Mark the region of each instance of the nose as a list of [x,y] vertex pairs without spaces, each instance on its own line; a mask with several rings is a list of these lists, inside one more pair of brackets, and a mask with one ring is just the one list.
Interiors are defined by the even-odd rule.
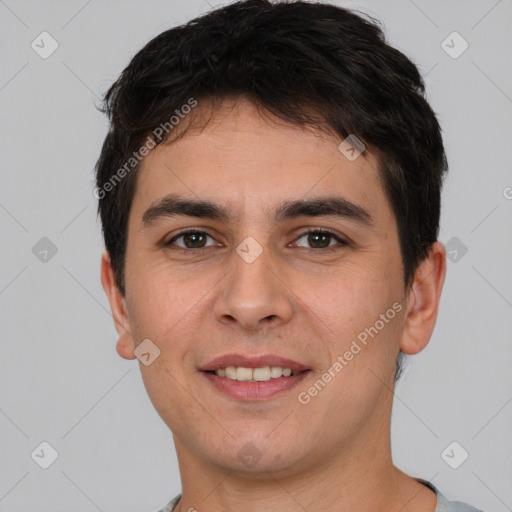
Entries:
[[214,313],[218,321],[228,324],[236,324],[246,331],[254,331],[270,325],[279,325],[289,322],[292,317],[294,309],[293,293],[286,283],[276,261],[270,254],[268,249],[263,249],[262,253],[253,261],[249,263],[237,253],[233,252],[231,270],[223,281],[214,305]]

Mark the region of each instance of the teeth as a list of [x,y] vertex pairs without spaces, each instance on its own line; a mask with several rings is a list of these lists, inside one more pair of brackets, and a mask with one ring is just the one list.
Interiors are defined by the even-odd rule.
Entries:
[[[225,368],[225,377],[226,377],[230,379],[236,380],[236,376],[237,372],[236,373],[236,368],[232,366]],[[218,374],[219,370],[222,371],[222,369],[218,369],[216,373],[217,375],[221,376],[223,376]]]
[[253,379],[257,381],[267,381],[271,379],[270,367],[266,366],[267,367],[257,368],[253,369],[252,373],[253,375]]
[[236,380],[241,381],[246,381],[251,380],[253,376],[253,370],[249,368],[239,367],[237,368],[236,369]]
[[281,377],[283,373],[283,369],[280,367],[271,367],[270,370],[270,377],[273,378],[277,378]]
[[290,368],[285,368],[273,366],[271,367],[268,366],[256,368],[250,368],[229,366],[225,368],[221,368],[215,371],[216,376],[225,377],[233,380],[244,381],[267,381],[271,379],[279,378],[283,376],[288,377],[292,375],[295,375],[299,372],[292,372]]

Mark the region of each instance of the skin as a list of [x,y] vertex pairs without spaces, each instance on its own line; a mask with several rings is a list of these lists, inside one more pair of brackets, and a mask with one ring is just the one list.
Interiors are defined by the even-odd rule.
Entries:
[[[218,110],[203,132],[191,132],[172,144],[158,146],[143,160],[130,213],[125,271],[126,291],[124,298],[116,287],[108,253],[103,254],[101,275],[119,335],[117,351],[124,358],[133,360],[135,347],[147,337],[162,351],[150,366],[140,365],[146,389],[158,413],[173,432],[184,492],[176,511],[324,511],[369,511],[434,512],[436,495],[393,465],[390,446],[390,426],[396,356],[400,351],[415,355],[427,345],[434,327],[446,269],[444,246],[437,241],[418,270],[411,288],[405,289],[396,222],[378,175],[376,160],[369,151],[351,162],[337,150],[341,138],[263,117],[249,101],[241,98],[232,108]],[[242,402],[218,392],[197,369],[214,358],[227,353],[276,354],[306,364],[311,370],[298,387],[262,401]],[[332,217],[300,217],[276,223],[272,213],[281,202],[335,193],[369,210],[375,222],[370,228],[350,219]],[[208,198],[228,207],[238,221],[232,223],[181,216],[162,218],[147,228],[140,222],[145,211],[168,193],[178,193],[189,199]],[[299,402],[297,394],[308,389],[349,347],[358,334],[371,326],[397,301],[404,307],[307,405]],[[198,228],[210,236],[202,253],[191,247],[180,253],[184,238],[175,240],[174,245],[163,246],[185,228]],[[344,246],[331,237],[327,250],[301,234],[309,228],[329,229],[351,242]],[[250,265],[239,256],[235,248],[251,235],[264,251]],[[252,467],[247,467],[236,453],[250,442],[262,456]]]

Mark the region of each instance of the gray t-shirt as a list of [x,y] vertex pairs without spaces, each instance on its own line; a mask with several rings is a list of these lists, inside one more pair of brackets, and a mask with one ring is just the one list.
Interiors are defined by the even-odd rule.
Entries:
[[[416,480],[429,488],[437,494],[437,504],[435,512],[484,512],[479,509],[477,509],[465,503],[457,501],[450,501],[440,493],[440,491],[431,483],[422,479],[417,478]],[[158,512],[172,512],[182,495],[179,495]]]

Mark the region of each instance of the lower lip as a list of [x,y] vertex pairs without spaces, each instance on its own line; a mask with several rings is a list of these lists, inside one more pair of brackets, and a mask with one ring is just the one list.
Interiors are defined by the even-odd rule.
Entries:
[[294,387],[300,382],[309,374],[309,369],[292,376],[273,379],[266,381],[253,382],[249,381],[239,381],[205,372],[201,372],[209,381],[213,385],[222,392],[234,398],[241,400],[261,400],[269,398]]

